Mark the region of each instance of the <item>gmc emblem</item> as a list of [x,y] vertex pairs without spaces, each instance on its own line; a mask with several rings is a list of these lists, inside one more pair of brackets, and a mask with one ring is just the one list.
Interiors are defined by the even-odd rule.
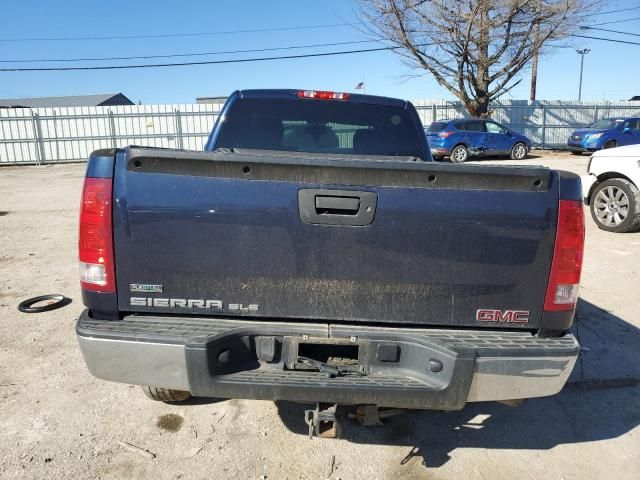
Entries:
[[476,313],[476,320],[482,322],[516,323],[528,323],[530,311],[510,310],[478,309]]

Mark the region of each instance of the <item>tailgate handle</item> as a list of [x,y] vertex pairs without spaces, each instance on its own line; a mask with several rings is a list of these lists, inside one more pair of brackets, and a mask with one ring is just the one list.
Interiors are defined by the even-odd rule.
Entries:
[[354,226],[364,226],[372,223],[377,205],[377,192],[343,190],[309,189],[301,189],[298,193],[299,212],[301,218],[305,223],[316,224]]
[[360,206],[360,197],[334,196],[321,196],[319,195],[315,197],[315,206],[317,214],[355,215],[357,214]]

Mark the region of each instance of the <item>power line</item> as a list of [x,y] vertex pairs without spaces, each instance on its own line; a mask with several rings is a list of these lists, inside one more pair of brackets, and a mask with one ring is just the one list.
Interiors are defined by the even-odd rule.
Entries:
[[[62,58],[16,59],[0,59],[0,64],[5,63],[33,63],[37,62],[52,63],[70,62],[93,61],[133,60],[146,59],[169,58],[191,57],[243,53],[250,53],[276,51],[335,46],[349,45],[367,43],[381,43],[381,40],[359,40],[353,41],[313,44],[266,48],[235,50],[218,51],[208,52],[197,52],[170,54],[154,55],[121,56],[105,57]],[[589,27],[580,27],[584,29]]]
[[287,50],[333,46],[337,46],[367,43],[377,43],[377,40],[361,40],[354,41],[314,44],[279,47],[253,49],[207,52],[197,52],[173,54],[112,57],[96,57],[78,58],[56,59],[26,59],[0,60],[0,63],[22,63],[45,62],[68,62],[91,61],[131,60],[138,59],[173,58],[180,57],[203,56],[229,54],[262,52]]
[[[15,38],[0,38],[0,42],[18,42],[63,41],[88,40],[95,41],[124,39],[128,40],[152,38],[170,38],[185,37],[204,36],[227,35],[245,33],[254,33],[314,29],[339,27],[356,25],[361,22],[342,22],[340,23],[313,25],[307,25],[287,27],[279,27],[260,29],[250,29],[223,31],[187,33],[155,34],[129,35],[107,36],[89,36],[67,37],[37,37]],[[640,9],[640,6],[595,13],[591,16],[597,16]],[[605,23],[614,23],[634,20],[636,19],[630,19],[626,20],[621,20]],[[604,23],[596,25],[603,25]]]
[[[111,70],[171,67],[201,65],[242,63],[294,59],[344,55],[384,51],[391,51],[403,48],[400,46],[393,47],[384,47],[330,52],[326,52],[307,54],[239,59],[213,60],[207,61],[172,63],[146,64],[124,65],[92,66],[64,67],[38,67],[16,68],[0,68],[0,72],[68,71]],[[573,37],[604,41],[615,43],[634,45],[640,45],[640,42],[635,42],[591,36],[574,34]],[[420,47],[436,45],[436,43],[416,45]]]
[[[231,59],[193,62],[150,64],[126,65],[96,66],[62,67],[5,68],[0,68],[0,72],[50,71],[75,71],[98,70],[127,69],[155,68],[168,67],[219,64],[242,63],[279,60],[344,55],[352,54],[394,50],[402,48],[398,46],[395,47],[385,47],[365,49],[331,52],[326,52],[310,54],[293,55],[269,57],[262,57],[242,59]],[[419,46],[428,46],[426,44]]]
[[[382,43],[382,40],[359,40],[355,41],[338,42],[290,46],[252,49],[206,52],[196,52],[172,54],[125,56],[101,57],[67,58],[56,58],[52,59],[48,58],[32,59],[0,59],[0,64],[15,63],[33,63],[37,62],[52,63],[70,62],[93,61],[132,60],[146,59],[169,58],[175,58],[197,56],[202,56],[243,53],[250,53],[310,48],[368,43]],[[417,45],[424,46],[435,45],[436,43]],[[15,69],[11,71],[19,71],[21,70]],[[427,32],[431,34],[436,32]],[[9,71],[6,69],[0,71]]]
[[593,24],[590,26],[598,26],[610,24],[620,23],[638,20],[640,20],[640,17],[636,17],[634,18],[633,18],[618,20]]
[[591,39],[610,42],[614,43],[618,43],[634,45],[640,45],[640,42],[634,42],[621,40],[604,38],[600,37],[587,36],[583,35],[574,34],[573,37],[583,38],[587,39]]
[[226,35],[245,33],[256,33],[280,31],[302,30],[328,28],[357,25],[354,23],[343,22],[341,23],[284,27],[280,27],[260,29],[251,29],[223,31],[207,32],[185,33],[159,34],[130,35],[112,36],[97,36],[75,37],[42,37],[20,38],[0,38],[0,42],[14,42],[65,41],[88,40],[108,40],[125,39],[129,40],[151,38],[167,38],[186,37],[203,36]]
[[590,14],[593,16],[605,15],[608,14],[622,12],[627,11],[640,9],[640,6],[635,6],[637,7],[633,7],[615,10],[608,11]]
[[616,30],[607,29],[590,27],[588,26],[581,26],[583,27],[579,27],[583,30],[594,30],[607,32],[620,34],[634,36],[640,36],[640,34],[636,33],[620,31]]

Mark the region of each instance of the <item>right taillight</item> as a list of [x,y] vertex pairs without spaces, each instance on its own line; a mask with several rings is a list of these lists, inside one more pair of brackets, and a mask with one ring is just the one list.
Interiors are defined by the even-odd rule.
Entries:
[[583,258],[585,229],[582,205],[581,201],[565,200],[560,200],[559,205],[558,222],[553,256],[548,286],[545,299],[544,310],[551,311],[562,311],[574,309],[578,297],[579,285]]
[[79,260],[81,283],[83,289],[102,292],[115,292],[115,280],[111,214],[112,198],[111,178],[86,178],[82,196],[79,235]]

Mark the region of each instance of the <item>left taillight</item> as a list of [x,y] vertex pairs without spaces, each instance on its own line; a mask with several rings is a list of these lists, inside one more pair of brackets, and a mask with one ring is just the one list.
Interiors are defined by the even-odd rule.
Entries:
[[566,311],[575,308],[578,297],[580,280],[583,258],[585,229],[583,209],[581,201],[565,200],[560,200],[559,205],[558,221],[554,251],[544,306],[545,311]]
[[101,292],[115,293],[115,276],[112,231],[112,178],[86,178],[83,189],[80,216],[79,239],[79,260],[81,285],[83,289]]

